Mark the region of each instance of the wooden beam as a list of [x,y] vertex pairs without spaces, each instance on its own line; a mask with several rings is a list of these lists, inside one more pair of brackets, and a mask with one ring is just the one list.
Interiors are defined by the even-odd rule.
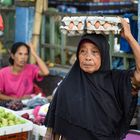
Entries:
[[[44,7],[43,4],[44,6],[44,0],[37,0],[36,3],[35,11],[34,24],[33,28],[32,41],[35,51],[39,50],[38,49],[39,44],[40,32],[41,29],[42,15]],[[35,63],[35,61],[33,57],[31,56],[30,62],[33,63]]]

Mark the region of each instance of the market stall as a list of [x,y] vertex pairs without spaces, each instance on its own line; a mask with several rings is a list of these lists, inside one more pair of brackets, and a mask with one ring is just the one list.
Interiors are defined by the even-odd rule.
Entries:
[[[8,109],[4,107],[0,107],[0,140],[6,140],[6,138],[9,140],[19,140],[20,137],[20,140],[34,140],[45,139],[45,136],[47,128],[44,125],[44,121],[46,114],[48,110],[49,103],[46,103],[44,100],[44,103],[40,103],[43,102],[44,98],[43,99],[41,98],[35,97],[34,100],[36,103],[34,102],[33,104],[33,99],[30,101],[24,100],[23,102],[24,106],[28,104],[29,105],[21,109],[16,110],[10,109]],[[32,103],[32,107],[31,105]]]
[[23,140],[27,140],[29,137],[29,135],[33,128],[33,123],[30,121],[23,118],[18,115],[13,111],[9,109],[2,107],[0,107],[0,139],[3,140],[7,140],[5,139],[12,140],[19,140],[21,138]]

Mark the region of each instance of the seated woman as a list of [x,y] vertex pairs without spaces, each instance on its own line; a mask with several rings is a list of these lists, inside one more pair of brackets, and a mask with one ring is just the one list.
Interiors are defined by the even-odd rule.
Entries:
[[140,85],[140,47],[138,43],[134,38],[131,33],[130,26],[125,20],[121,18],[121,21],[123,29],[121,34],[128,42],[132,48],[136,64],[136,68],[133,70],[111,70],[110,65],[109,44],[107,39],[104,35],[100,34],[87,34],[83,35],[78,45],[77,52],[77,59],[74,64],[70,71],[63,81],[61,82],[56,91],[53,99],[50,104],[48,112],[46,116],[45,125],[48,127],[46,135],[46,140],[123,140],[128,131],[130,123],[133,117],[136,105],[137,105],[137,95]]
[[[46,65],[42,60],[37,54],[33,48],[32,44],[28,45],[22,42],[16,42],[11,48],[11,54],[9,60],[9,61],[11,65],[0,69],[0,100],[5,100],[22,99],[31,98],[31,96],[33,93],[34,80],[42,80],[42,76],[45,76],[49,74],[49,71]],[[38,66],[34,64],[28,64],[29,56],[30,52],[30,50],[33,57],[34,57],[38,65]]]

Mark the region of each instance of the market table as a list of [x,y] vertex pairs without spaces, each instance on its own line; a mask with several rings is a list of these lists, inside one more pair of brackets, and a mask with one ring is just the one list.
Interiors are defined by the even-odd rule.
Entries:
[[[42,140],[45,140],[45,136],[47,129],[44,125],[38,125],[33,123],[33,128],[31,133],[29,137],[30,137],[30,140],[33,140],[31,139],[36,140],[40,140],[40,136]],[[16,111],[16,114],[20,116],[25,113],[27,113],[32,116],[33,109],[27,109],[23,108],[25,109],[18,111]]]
[[26,139],[30,140],[28,135],[33,129],[33,124],[32,122],[21,117],[14,111],[1,106],[0,107],[1,122],[0,133],[0,140],[6,140],[4,139],[14,140],[18,140],[19,138],[23,140],[28,140]]

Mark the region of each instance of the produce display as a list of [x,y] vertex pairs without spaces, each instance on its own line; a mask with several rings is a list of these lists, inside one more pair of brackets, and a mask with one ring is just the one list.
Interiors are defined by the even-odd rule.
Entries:
[[[44,125],[44,122],[46,114],[48,110],[49,103],[48,103],[44,105],[39,105],[37,106],[33,109],[28,109],[27,107],[22,109],[23,110],[14,111],[10,109],[0,106],[0,136],[4,136],[6,135],[18,133],[32,131],[33,133],[33,135],[35,135],[37,134],[44,137],[47,129]],[[4,101],[6,102],[1,102],[1,105],[9,104],[9,101]],[[23,102],[24,104],[26,103],[24,102]]]
[[30,117],[29,113],[25,113],[20,116],[28,120],[33,122],[35,124],[39,125],[43,125],[44,123],[45,118],[44,117],[40,117],[34,118],[35,117]]
[[31,131],[33,128],[33,123],[23,118],[16,114],[16,112],[14,111],[0,106],[0,136],[3,136],[11,134],[24,132]]
[[47,128],[44,124],[45,117],[47,113],[49,105],[51,104],[48,103],[44,105],[41,105],[37,106],[33,109],[29,109],[25,110],[27,109],[24,110],[16,111],[16,114],[22,117],[27,120],[28,120],[33,123],[33,125],[32,134],[38,137],[39,135],[39,137],[43,137],[42,140],[43,140],[44,137],[45,139]]
[[22,117],[33,122],[35,124],[40,125],[44,125],[44,123],[45,117],[47,113],[49,105],[49,103],[46,104],[41,106],[37,106],[31,111],[33,112],[29,112],[25,110],[24,113],[19,114],[22,116],[20,117]]
[[21,100],[12,100],[14,101],[10,101],[7,105],[7,108],[11,109],[16,111],[19,110],[23,109],[24,106]]
[[22,124],[26,123],[26,120],[23,119],[18,117],[13,113],[5,110],[4,108],[0,108],[0,128],[3,127],[7,126],[11,126],[15,125]]
[[[70,16],[66,16],[62,18],[62,25],[60,27],[60,31],[61,29],[62,33],[70,35],[77,35],[85,33],[93,33],[100,34],[98,33],[107,34],[111,33],[115,34],[119,34],[122,28],[120,18],[118,17],[95,16],[74,16],[68,17]],[[130,21],[126,18],[124,19],[128,22]]]
[[0,100],[0,106],[5,107],[12,110],[16,110],[15,111],[23,109],[24,105],[21,100],[7,100],[9,101],[4,100]]
[[9,100],[0,100],[0,106],[5,107],[7,107],[7,104],[11,101]]

